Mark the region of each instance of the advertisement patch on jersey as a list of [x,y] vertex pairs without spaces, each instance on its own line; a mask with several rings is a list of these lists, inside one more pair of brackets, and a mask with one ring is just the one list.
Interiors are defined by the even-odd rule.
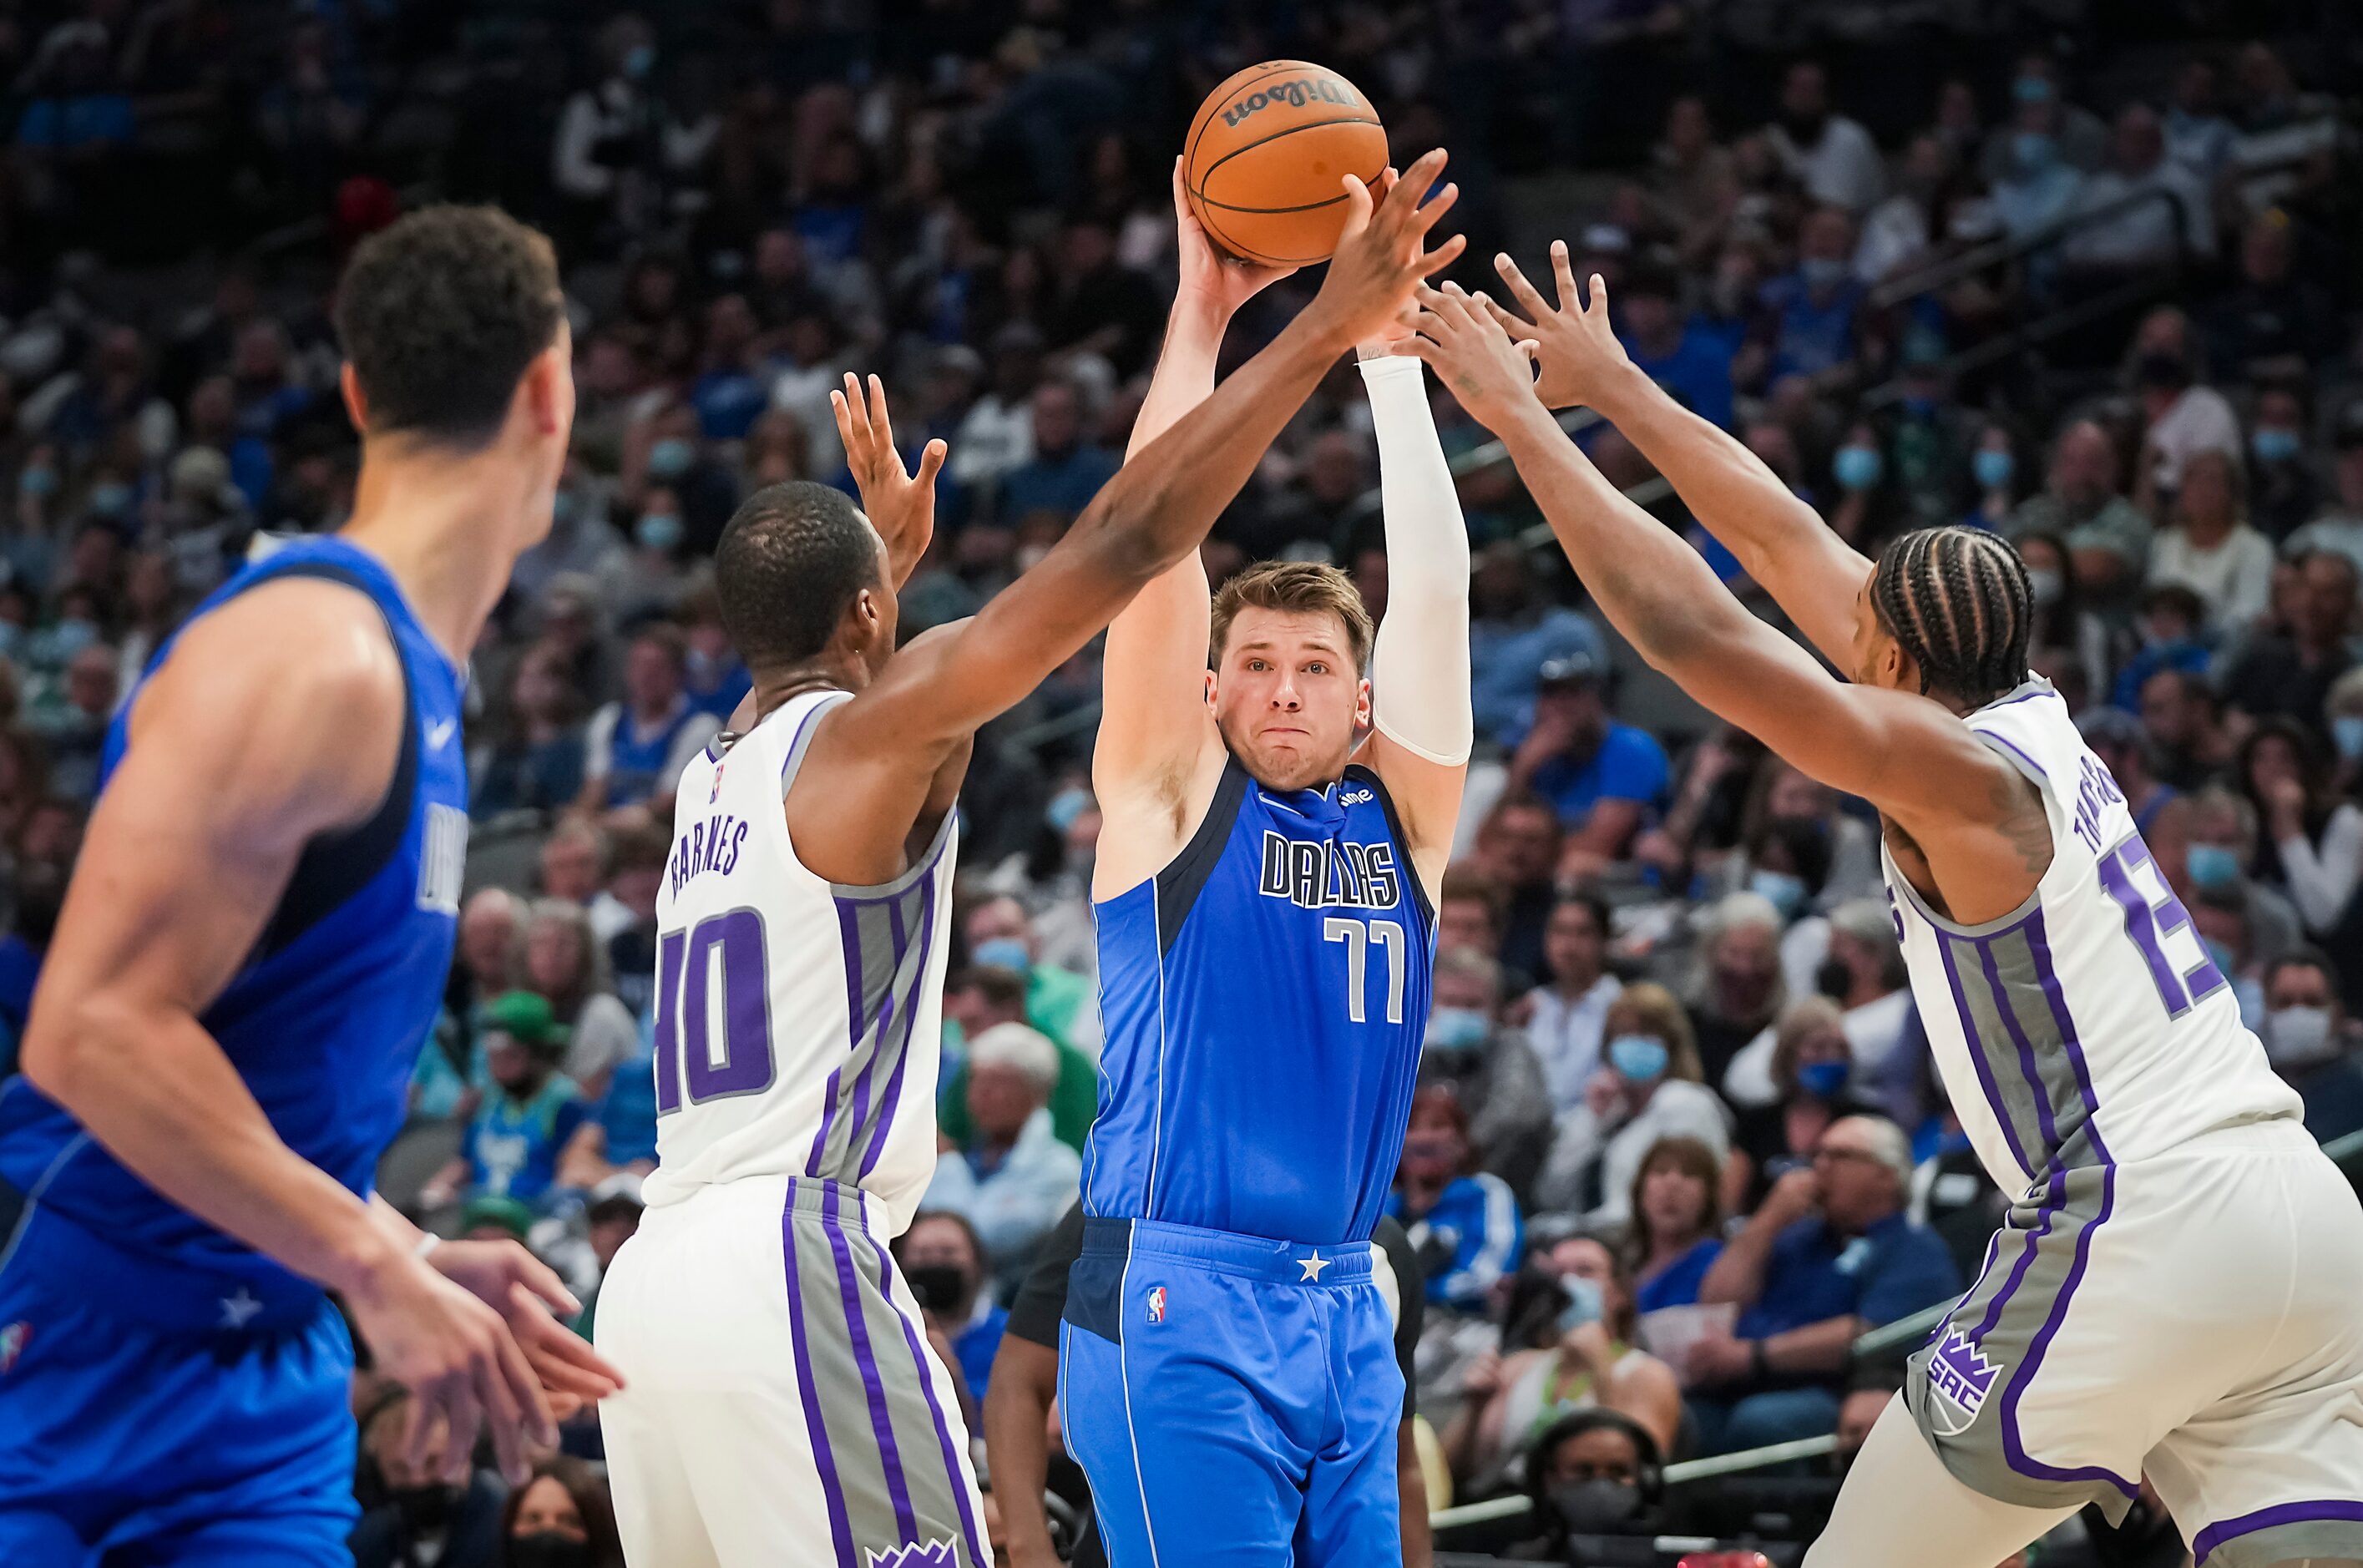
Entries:
[[1147,1321],[1152,1325],[1160,1324],[1165,1320],[1168,1302],[1166,1286],[1159,1284],[1151,1287],[1147,1296]]
[[1960,1329],[1948,1327],[1941,1344],[1930,1358],[1927,1371],[1930,1425],[1938,1436],[1951,1437],[1967,1430],[1982,1408],[2001,1372]]

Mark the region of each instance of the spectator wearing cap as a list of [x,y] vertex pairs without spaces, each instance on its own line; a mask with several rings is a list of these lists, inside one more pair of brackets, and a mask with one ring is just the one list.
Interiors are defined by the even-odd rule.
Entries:
[[1048,1106],[1059,1072],[1058,1049],[1047,1036],[1021,1023],[995,1025],[969,1043],[967,1100],[972,1131],[964,1145],[944,1148],[921,1207],[956,1212],[971,1224],[993,1263],[999,1282],[1013,1285],[1021,1278],[1037,1246],[1079,1193],[1082,1158],[1056,1137]]
[[1536,794],[1551,804],[1568,835],[1560,857],[1563,870],[1570,854],[1600,866],[1625,857],[1649,814],[1663,807],[1670,779],[1670,764],[1662,746],[1646,731],[1614,719],[1610,714],[1600,664],[1586,656],[1547,663],[1537,673],[1533,724],[1513,754],[1508,766],[1507,789]]
[[1552,1137],[1551,1103],[1541,1067],[1524,1032],[1503,1020],[1501,964],[1488,953],[1460,948],[1442,951],[1436,961],[1431,1010],[1417,1073],[1418,1083],[1449,1089],[1470,1113],[1471,1140],[1483,1154],[1483,1169],[1505,1181],[1514,1193],[1527,1191],[1541,1164]]
[[2299,585],[2289,601],[2284,628],[2249,639],[2222,677],[2224,697],[2236,707],[2257,717],[2288,717],[2309,726],[2319,722],[2332,688],[2357,663],[2348,635],[2357,625],[2358,567],[2353,559],[2329,547],[2308,549],[2296,562]]
[[1740,1312],[1733,1331],[1707,1336],[1692,1347],[1682,1368],[1703,1452],[1720,1454],[1833,1430],[1855,1339],[1868,1329],[1911,1315],[1959,1294],[1958,1271],[1941,1240],[1905,1213],[1913,1162],[1902,1129],[1880,1118],[1858,1116],[1833,1122],[1820,1134],[1810,1167],[1787,1173],[1711,1266],[1700,1291],[1703,1303],[1735,1305]]
[[1647,1151],[1665,1137],[1694,1137],[1723,1157],[1728,1149],[1727,1112],[1703,1078],[1694,1034],[1681,1004],[1660,985],[1643,983],[1626,986],[1609,1009],[1603,1062],[1587,1084],[1582,1103],[1558,1117],[1552,1147],[1534,1192],[1539,1208],[1583,1214],[1594,1224],[1625,1219],[1636,1175]]
[[625,697],[604,706],[592,718],[585,740],[585,783],[577,806],[594,813],[659,800],[669,803],[683,768],[720,730],[720,720],[692,704],[685,687],[685,646],[679,633],[667,626],[652,626],[635,638],[628,650],[624,674]]
[[1782,167],[1803,186],[1809,197],[1851,213],[1866,212],[1881,195],[1885,181],[1885,162],[1869,132],[1858,122],[1832,111],[1825,70],[1816,61],[1803,61],[1791,66],[1782,84],[1780,117],[1764,134]]
[[1402,1158],[1384,1212],[1403,1224],[1426,1272],[1428,1306],[1484,1314],[1496,1286],[1518,1268],[1525,1251],[1523,1214],[1507,1183],[1482,1169],[1483,1151],[1472,1141],[1469,1109],[1449,1088],[1433,1084],[1414,1093]]
[[2178,792],[2157,777],[2149,740],[2137,718],[2120,707],[2102,706],[2090,709],[2077,721],[2083,740],[2105,766],[2115,782],[2137,829],[2147,836],[2163,807],[2178,796]]
[[1477,556],[1471,581],[1472,703],[1477,729],[1505,746],[1514,746],[1534,720],[1537,671],[1548,663],[1590,661],[1593,668],[1605,667],[1606,646],[1594,624],[1580,612],[1548,601],[1538,591],[1533,561],[1523,546],[1506,539],[1485,547]]
[[589,1113],[577,1084],[559,1070],[568,1037],[545,998],[529,992],[513,991],[493,999],[483,1007],[477,1030],[484,1047],[491,1086],[470,1125],[462,1152],[424,1186],[419,1203],[429,1211],[445,1207],[460,1195],[499,1197],[532,1205],[551,1191],[560,1153]]
[[2054,446],[2044,491],[2025,500],[2011,514],[2001,531],[2014,539],[2030,534],[2053,534],[2066,540],[2080,582],[2102,606],[2126,604],[2147,569],[2152,531],[2150,524],[2121,492],[2117,450],[2107,431],[2091,420],[2077,420],[2064,428]]
[[2148,571],[2150,585],[2178,584],[2190,588],[2202,600],[2207,624],[2220,635],[2237,635],[2261,617],[2270,606],[2275,555],[2270,542],[2248,523],[2246,507],[2246,475],[2235,450],[2212,450],[2193,452],[2184,459],[2169,524],[2155,535]]
[[1544,929],[1543,947],[1548,983],[1529,993],[1525,1029],[1542,1069],[1552,1110],[1562,1113],[1578,1106],[1601,1061],[1608,1009],[1624,989],[1622,981],[1605,969],[1611,925],[1607,903],[1592,894],[1573,893],[1561,896],[1552,907]]
[[2297,948],[2265,971],[2265,1020],[2258,1032],[2274,1068],[2298,1091],[2304,1103],[2305,1129],[2324,1144],[2363,1130],[2363,1037],[2347,1016],[2335,973],[2328,959],[2316,950]]
[[1692,411],[1726,430],[1734,427],[1733,345],[1714,333],[1691,331],[1681,313],[1679,282],[1667,269],[1645,264],[1631,269],[1616,298],[1618,336],[1634,364]]
[[2358,574],[2363,574],[2363,398],[2357,398],[2342,407],[2334,424],[2331,439],[2335,455],[2335,501],[2329,510],[2295,531],[2285,543],[2285,551],[2295,556],[2317,550],[2332,550],[2348,560]]

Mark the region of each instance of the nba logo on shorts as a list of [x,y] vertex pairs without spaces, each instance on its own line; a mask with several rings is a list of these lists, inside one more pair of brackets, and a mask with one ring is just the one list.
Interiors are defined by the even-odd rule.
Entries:
[[1999,1371],[1958,1328],[1948,1328],[1942,1341],[1931,1357],[1927,1368],[1930,1426],[1939,1436],[1959,1435],[1973,1423],[1991,1391]]
[[1160,1284],[1151,1287],[1148,1295],[1147,1318],[1149,1324],[1161,1324],[1165,1318],[1167,1307],[1167,1289]]

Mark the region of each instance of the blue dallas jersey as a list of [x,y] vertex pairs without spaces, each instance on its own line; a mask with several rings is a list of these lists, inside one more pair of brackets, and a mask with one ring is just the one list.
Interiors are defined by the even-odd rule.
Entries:
[[[195,610],[192,621],[257,584],[293,575],[329,579],[366,594],[383,615],[401,656],[408,698],[401,751],[384,806],[363,824],[307,844],[254,952],[201,1018],[287,1145],[358,1195],[371,1191],[379,1157],[405,1121],[407,1082],[439,1006],[452,950],[465,856],[467,789],[460,731],[460,673],[418,624],[389,572],[372,556],[331,536],[297,541],[237,574]],[[320,1299],[318,1289],[173,1205],[117,1162],[64,1111],[18,1078],[0,1091],[0,1176],[28,1200],[19,1227],[28,1237],[50,1220],[64,1220],[137,1265],[141,1259],[239,1280],[279,1318]],[[128,702],[107,737],[100,788],[125,753]],[[169,639],[149,666],[151,673],[172,651]]]
[[1397,1169],[1429,1006],[1435,921],[1382,784],[1359,765],[1325,791],[1268,792],[1231,760],[1197,834],[1160,873],[1095,907],[1105,1034],[1099,1117],[1087,1143],[1082,1198],[1089,1217],[1145,1219],[1319,1246],[1368,1241]]

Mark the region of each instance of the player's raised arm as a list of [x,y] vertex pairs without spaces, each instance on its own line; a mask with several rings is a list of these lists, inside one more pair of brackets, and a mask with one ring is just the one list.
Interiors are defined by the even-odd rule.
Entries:
[[[1109,625],[1103,665],[1103,710],[1093,757],[1094,788],[1104,810],[1175,813],[1178,802],[1221,744],[1203,699],[1209,619],[1209,585],[1199,552],[1193,548],[1135,595]],[[1233,314],[1248,297],[1293,270],[1256,267],[1218,256],[1184,197],[1177,159],[1173,183],[1181,279],[1159,357],[1127,445],[1127,463],[1214,394],[1223,335]],[[1117,868],[1130,881],[1138,881],[1139,868]]]
[[95,809],[28,1018],[21,1064],[31,1084],[72,1114],[110,1153],[171,1201],[305,1277],[344,1295],[383,1370],[449,1418],[452,1451],[464,1462],[481,1421],[491,1425],[505,1471],[524,1477],[527,1442],[556,1440],[535,1376],[494,1310],[435,1271],[373,1218],[369,1204],[284,1144],[200,1016],[250,957],[307,842],[366,818],[385,794],[404,730],[405,677],[390,642],[357,626],[342,585],[293,581],[262,586],[194,624],[139,698],[128,749]]
[[1517,302],[1534,317],[1529,324],[1488,299],[1487,306],[1511,335],[1537,343],[1537,395],[1551,407],[1587,406],[1613,423],[1667,479],[1699,522],[1725,546],[1824,654],[1843,668],[1850,655],[1855,595],[1871,566],[1740,441],[1677,402],[1634,365],[1612,330],[1603,297],[1595,292],[1591,310],[1581,302],[1564,240],[1551,249],[1558,300],[1554,306],[1504,254],[1494,261]]
[[1365,353],[1361,362],[1379,448],[1389,586],[1386,615],[1377,629],[1372,652],[1372,732],[1363,760],[1381,775],[1401,817],[1416,869],[1433,901],[1438,896],[1458,816],[1473,736],[1469,602],[1470,550],[1456,487],[1435,427],[1423,363],[1411,353],[1408,330],[1401,339]]
[[[1537,395],[1526,354],[1474,299],[1450,289],[1425,292],[1419,350],[1469,411],[1501,438],[1574,567],[1605,613],[1647,661],[1719,717],[1748,731],[1824,784],[1869,798],[1937,858],[1966,831],[1985,840],[1968,853],[1987,862],[1997,828],[2009,837],[2018,866],[1954,902],[1955,917],[1970,922],[2007,911],[2024,897],[2049,860],[2048,827],[2014,772],[1945,707],[1904,692],[1839,683],[1792,641],[1744,609],[1687,544],[1623,496],[1569,439]],[[1850,669],[1860,662],[1854,649],[1841,648]]]

